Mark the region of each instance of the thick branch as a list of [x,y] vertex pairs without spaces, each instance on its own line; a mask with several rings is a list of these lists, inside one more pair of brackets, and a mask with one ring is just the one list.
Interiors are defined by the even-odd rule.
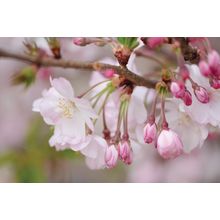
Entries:
[[16,54],[12,52],[8,52],[1,49],[0,50],[0,58],[7,58],[14,59],[29,63],[35,64],[41,66],[47,67],[52,66],[52,67],[71,68],[77,69],[92,70],[97,70],[114,69],[118,74],[123,76],[135,84],[139,86],[144,86],[150,88],[154,88],[155,86],[155,82],[146,79],[138,75],[127,69],[120,66],[118,66],[107,64],[96,62],[84,62],[70,61],[62,59],[56,60],[58,59],[43,57],[45,58],[37,57],[33,57],[25,55],[20,54]]

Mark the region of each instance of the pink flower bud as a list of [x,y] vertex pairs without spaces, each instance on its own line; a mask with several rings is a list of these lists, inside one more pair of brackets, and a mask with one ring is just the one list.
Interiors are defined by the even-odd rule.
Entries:
[[129,155],[128,156],[123,162],[128,165],[130,165],[133,161],[133,151],[131,150]]
[[106,69],[103,73],[103,75],[107,78],[112,78],[115,74],[116,73],[114,69]]
[[190,106],[192,103],[192,97],[191,93],[187,90],[185,90],[185,93],[182,99],[184,102],[186,106]]
[[210,82],[211,87],[215,89],[220,89],[220,80],[215,79],[211,79]]
[[185,93],[185,86],[183,82],[179,81],[180,82],[174,81],[173,81],[170,86],[170,89],[173,95],[177,98],[183,98],[183,97]]
[[166,129],[162,130],[158,137],[156,146],[159,154],[165,159],[172,159],[177,157],[183,153],[183,145],[181,140],[179,137],[175,132],[170,129]]
[[73,41],[74,44],[78,46],[86,46],[87,45],[86,38],[80,37],[76,38],[74,38]]
[[105,156],[105,161],[106,165],[108,168],[112,168],[116,166],[118,158],[118,152],[113,144],[111,145],[106,149]]
[[123,160],[125,160],[130,153],[131,149],[129,144],[128,141],[123,141],[119,143],[118,147],[118,151],[119,157]]
[[211,75],[211,71],[208,64],[204,61],[200,61],[199,66],[201,72],[203,76],[208,77]]
[[206,89],[200,86],[198,86],[194,89],[194,93],[196,97],[198,100],[199,101],[202,103],[204,103],[204,104],[209,102],[209,95]]
[[144,130],[144,139],[145,143],[151,144],[149,143],[151,143],[156,139],[157,129],[156,125],[155,123],[151,123],[149,122],[145,125]]
[[147,44],[150,48],[154,48],[163,44],[164,42],[165,44],[166,38],[164,37],[151,37],[147,39]]
[[220,58],[219,54],[215,51],[214,50],[212,51],[208,54],[208,63],[210,68],[213,73],[214,75],[216,71],[218,71],[220,63]]

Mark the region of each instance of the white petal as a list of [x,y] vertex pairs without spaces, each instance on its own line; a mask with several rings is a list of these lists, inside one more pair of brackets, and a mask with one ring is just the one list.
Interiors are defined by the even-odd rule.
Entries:
[[88,100],[84,99],[74,98],[73,101],[76,106],[79,110],[81,112],[86,116],[90,118],[93,118],[94,119],[98,117],[98,116],[95,112]]
[[57,91],[58,92],[63,96],[71,100],[74,98],[74,92],[72,87],[69,81],[61,77],[59,78],[51,79],[51,84]]
[[40,98],[36,100],[33,102],[32,109],[32,111],[39,112],[40,112],[40,103],[42,102],[42,98]]

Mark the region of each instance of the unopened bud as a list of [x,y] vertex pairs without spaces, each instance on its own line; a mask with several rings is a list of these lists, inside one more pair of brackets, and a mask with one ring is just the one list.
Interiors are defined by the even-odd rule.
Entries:
[[208,62],[210,67],[215,69],[220,63],[220,57],[218,53],[214,50],[212,51],[208,54]]
[[211,79],[210,82],[211,87],[215,89],[220,89],[220,80],[215,79]]
[[111,144],[113,145],[111,145],[106,149],[105,156],[105,161],[107,168],[112,168],[116,166],[118,158],[118,151],[116,150],[115,145]]
[[112,78],[116,73],[117,72],[113,69],[107,69],[103,71],[103,75],[107,78]]
[[206,89],[200,86],[198,86],[194,89],[194,93],[196,97],[198,100],[199,101],[202,103],[204,103],[204,104],[209,102],[209,95]]
[[183,82],[181,81],[173,81],[170,86],[170,89],[173,95],[177,98],[183,98],[185,93],[185,86]]
[[133,154],[129,141],[125,140],[121,140],[123,141],[119,142],[118,149],[118,153],[120,158],[123,162],[127,164],[131,164],[132,162],[132,154]]
[[187,90],[186,89],[184,95],[182,99],[184,102],[186,106],[190,106],[192,103],[192,97],[191,93]]
[[199,68],[203,76],[208,77],[211,75],[211,71],[207,62],[203,61],[200,61],[199,66]]
[[158,137],[156,146],[159,154],[162,157],[165,159],[173,159],[177,157],[183,153],[183,145],[181,140],[177,134],[173,131],[170,129],[163,129],[159,135]]
[[145,126],[144,129],[144,139],[145,143],[148,143],[149,144],[153,142],[154,141],[155,141],[157,133],[157,128],[155,122],[153,123],[148,122]]
[[124,47],[121,47],[117,48],[114,52],[115,57],[116,57],[120,65],[125,66],[126,66],[128,62],[132,51],[128,48]]

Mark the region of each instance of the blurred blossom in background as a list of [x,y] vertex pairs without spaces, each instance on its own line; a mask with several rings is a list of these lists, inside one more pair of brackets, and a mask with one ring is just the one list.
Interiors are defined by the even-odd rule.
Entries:
[[[32,104],[35,99],[41,96],[42,90],[49,87],[49,79],[48,75],[57,76],[62,76],[70,80],[75,90],[76,94],[80,94],[88,87],[91,76],[88,72],[70,69],[65,70],[61,68],[44,68],[33,85],[26,89],[23,85],[11,86],[11,77],[23,67],[25,67],[24,63],[9,59],[0,59],[0,87],[1,89],[0,100],[0,182],[220,182],[220,138],[216,136],[208,138],[202,148],[196,149],[191,153],[172,160],[162,160],[152,145],[143,145],[139,151],[138,156],[132,164],[128,166],[121,163],[115,169],[95,170],[90,170],[86,165],[83,156],[76,152],[70,150],[60,151],[56,151],[48,145],[48,140],[52,133],[39,115],[32,111]],[[72,38],[61,38],[62,58],[71,59],[82,61],[94,61],[114,58],[108,46],[99,48],[93,44],[86,47],[78,47],[72,43]],[[24,49],[23,42],[24,38],[0,38],[0,48],[2,48],[19,53],[23,53]],[[140,71],[152,68],[151,64],[149,64],[140,57],[135,60]],[[44,38],[33,38],[38,44],[47,49],[47,45]],[[214,48],[219,51],[218,46],[220,42],[220,38],[210,38]]]

